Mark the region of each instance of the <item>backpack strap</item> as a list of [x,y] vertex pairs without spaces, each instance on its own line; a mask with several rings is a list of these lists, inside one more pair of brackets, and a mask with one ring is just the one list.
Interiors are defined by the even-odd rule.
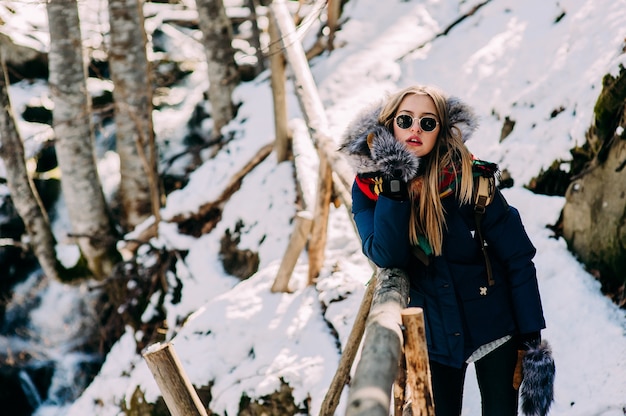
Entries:
[[479,175],[474,177],[474,187],[473,191],[474,199],[474,216],[476,225],[476,229],[479,239],[486,266],[488,282],[489,286],[493,286],[495,283],[493,276],[491,265],[487,250],[487,243],[484,238],[482,233],[481,226],[482,221],[486,208],[493,200],[495,193],[495,179],[493,175],[487,176]]

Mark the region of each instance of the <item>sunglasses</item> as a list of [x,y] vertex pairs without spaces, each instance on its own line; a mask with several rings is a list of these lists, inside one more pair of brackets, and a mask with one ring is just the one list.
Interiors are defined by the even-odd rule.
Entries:
[[439,123],[435,118],[430,116],[418,117],[413,117],[406,114],[402,114],[395,117],[395,121],[397,126],[402,129],[408,129],[412,127],[415,120],[417,120],[421,129],[426,132],[430,132],[434,130]]

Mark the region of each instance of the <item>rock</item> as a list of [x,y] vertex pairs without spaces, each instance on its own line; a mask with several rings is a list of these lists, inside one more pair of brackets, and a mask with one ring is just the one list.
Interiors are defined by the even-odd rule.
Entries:
[[626,135],[623,127],[626,122],[626,111],[623,106],[626,101],[626,70],[622,67],[620,73],[615,80],[609,74],[603,81],[604,88],[595,106],[596,124],[590,129],[588,141],[596,151],[594,157],[587,167],[573,179],[566,192],[566,201],[563,211],[563,235],[571,249],[587,267],[591,273],[601,281],[603,292],[612,297],[615,302],[621,306],[625,306],[624,289],[626,282],[626,214]]

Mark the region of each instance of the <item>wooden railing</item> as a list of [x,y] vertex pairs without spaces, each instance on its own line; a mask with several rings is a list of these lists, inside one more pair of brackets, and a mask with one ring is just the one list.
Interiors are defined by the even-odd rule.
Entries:
[[404,272],[398,269],[383,269],[377,274],[376,287],[367,325],[361,353],[361,358],[357,366],[350,388],[346,413],[347,416],[360,415],[388,415],[391,401],[390,394],[401,364],[403,340],[401,312],[406,306],[409,293],[409,281]]

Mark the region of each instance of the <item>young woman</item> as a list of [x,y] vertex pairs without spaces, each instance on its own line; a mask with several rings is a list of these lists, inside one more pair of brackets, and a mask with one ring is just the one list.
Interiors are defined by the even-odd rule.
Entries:
[[[472,108],[430,86],[413,86],[392,94],[386,101],[364,109],[348,127],[340,148],[357,172],[352,192],[354,219],[360,235],[364,254],[380,268],[402,268],[409,274],[411,286],[409,305],[423,308],[424,313],[436,416],[460,415],[465,374],[468,363],[474,362],[482,400],[483,416],[517,415],[519,391],[512,384],[519,350],[537,346],[545,324],[533,260],[535,250],[524,229],[518,211],[507,203],[501,193],[496,190],[493,201],[487,206],[478,230],[474,214],[473,185],[479,175],[494,177],[497,167],[493,164],[475,160],[464,143],[478,127]],[[488,261],[483,254],[481,239],[487,244]]]

